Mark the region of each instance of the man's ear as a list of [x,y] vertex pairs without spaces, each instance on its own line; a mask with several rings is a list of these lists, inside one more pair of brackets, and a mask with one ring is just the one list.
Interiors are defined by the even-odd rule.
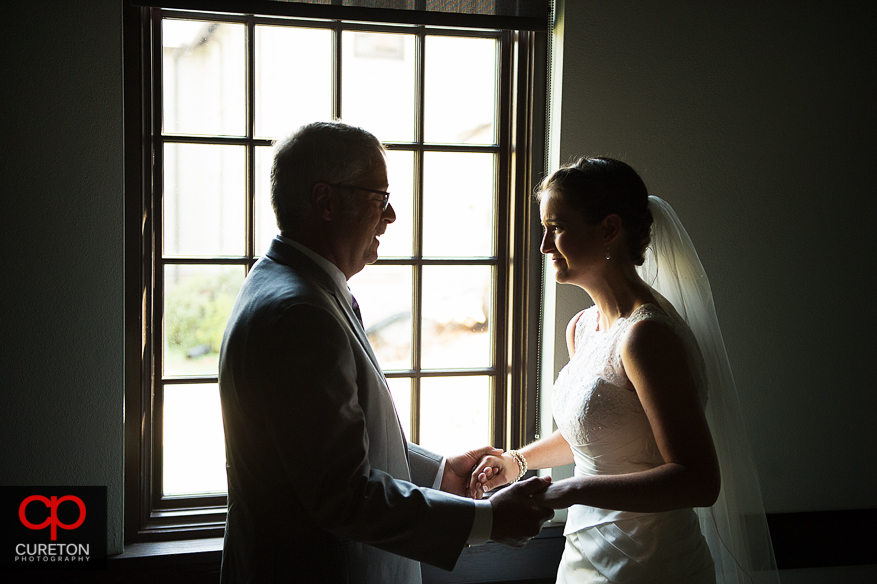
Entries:
[[620,236],[622,225],[622,220],[618,214],[610,214],[605,217],[601,223],[603,230],[603,234],[604,244],[610,244]]
[[334,189],[328,183],[318,182],[313,186],[312,191],[311,198],[314,214],[322,219],[326,221],[331,221],[338,206],[337,196]]

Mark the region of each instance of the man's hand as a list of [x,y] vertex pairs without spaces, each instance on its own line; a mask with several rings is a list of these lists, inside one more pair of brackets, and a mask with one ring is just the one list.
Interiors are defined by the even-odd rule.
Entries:
[[575,496],[577,478],[572,478],[559,481],[550,485],[549,487],[533,496],[534,501],[542,506],[554,509],[560,509],[567,508],[577,503]]
[[469,497],[473,496],[469,491],[471,473],[480,460],[486,456],[500,456],[503,451],[489,446],[485,446],[456,456],[446,457],[444,473],[442,479],[440,490],[452,494]]
[[539,506],[533,496],[545,491],[551,483],[551,477],[533,477],[510,486],[496,493],[489,498],[493,511],[493,523],[490,540],[513,547],[523,547],[527,541],[539,533],[543,523],[553,517],[555,511]]

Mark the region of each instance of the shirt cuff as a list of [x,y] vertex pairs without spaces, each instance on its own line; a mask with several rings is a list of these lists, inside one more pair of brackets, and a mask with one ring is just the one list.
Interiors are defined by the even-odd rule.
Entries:
[[432,489],[436,490],[440,490],[446,463],[446,457],[443,457],[441,462],[433,484]]
[[[492,530],[492,504],[487,500],[475,500],[475,515],[472,527],[467,542],[468,545],[473,546],[483,545],[489,540]],[[436,490],[440,490],[447,457],[443,457],[434,482],[432,488]]]
[[473,524],[467,543],[468,545],[473,546],[483,545],[489,540],[492,529],[492,506],[489,500],[476,500],[475,518]]

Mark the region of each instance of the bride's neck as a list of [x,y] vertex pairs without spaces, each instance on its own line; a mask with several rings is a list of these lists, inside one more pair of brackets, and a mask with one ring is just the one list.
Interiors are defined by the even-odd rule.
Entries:
[[627,317],[635,310],[644,304],[656,302],[650,288],[639,276],[633,267],[630,271],[614,270],[607,270],[604,279],[590,289],[586,290],[593,300],[600,314],[600,330],[608,330],[620,318]]

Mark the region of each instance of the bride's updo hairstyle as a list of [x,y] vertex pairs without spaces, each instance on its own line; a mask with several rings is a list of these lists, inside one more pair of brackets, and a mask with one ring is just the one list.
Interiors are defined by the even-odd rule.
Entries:
[[590,158],[582,157],[573,163],[561,168],[543,180],[537,190],[536,196],[538,201],[549,191],[562,194],[565,202],[582,213],[586,223],[597,224],[610,214],[616,214],[621,218],[626,238],[627,250],[635,265],[641,266],[644,262],[644,255],[650,241],[650,231],[653,220],[648,204],[648,192],[642,180],[633,168],[621,161],[603,157]]

